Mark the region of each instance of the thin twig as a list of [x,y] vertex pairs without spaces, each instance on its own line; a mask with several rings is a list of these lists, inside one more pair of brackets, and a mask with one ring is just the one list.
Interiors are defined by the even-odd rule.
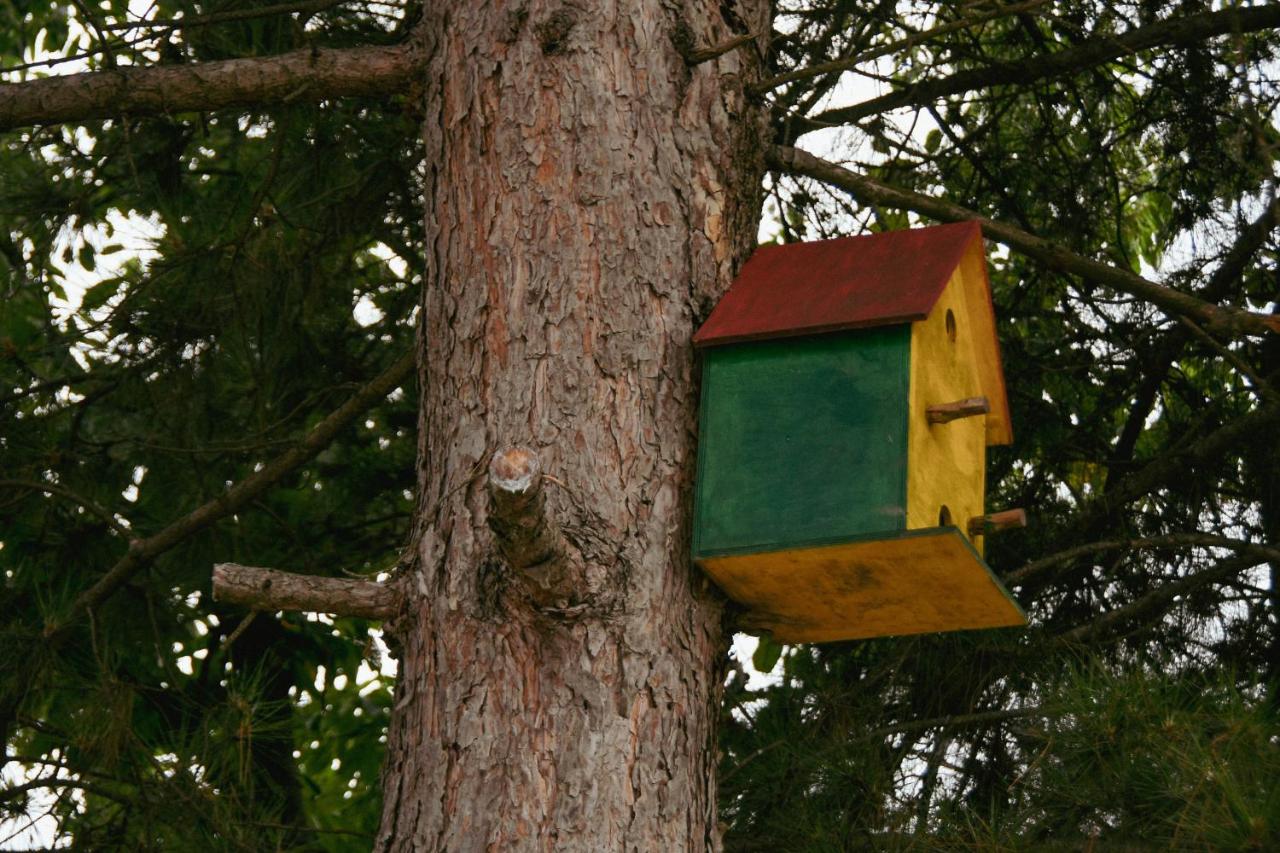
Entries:
[[1243,553],[1252,553],[1268,559],[1280,561],[1280,548],[1211,534],[1193,533],[1176,533],[1159,536],[1098,541],[1074,547],[1030,562],[1002,578],[1006,584],[1020,586],[1043,575],[1049,568],[1095,553],[1118,550],[1156,549],[1182,547],[1204,547],[1228,549]]
[[116,519],[114,515],[100,505],[63,486],[57,484],[13,479],[0,480],[0,488],[17,488],[43,492],[66,498],[89,511],[109,526],[114,532],[127,539],[131,534],[130,529]]
[[1214,350],[1226,361],[1230,364],[1242,375],[1252,383],[1252,389],[1260,398],[1273,403],[1280,402],[1280,395],[1245,362],[1239,355],[1228,348],[1190,319],[1184,316],[1179,318],[1180,322],[1197,338]]
[[230,647],[248,628],[261,611],[255,610],[251,610],[238,624],[234,630],[230,633],[219,647],[218,656],[224,656],[229,651]]
[[953,203],[880,182],[796,148],[776,145],[765,152],[769,165],[787,173],[807,176],[841,188],[864,203],[884,204],[913,211],[944,222],[977,221],[986,236],[1052,268],[1090,280],[1152,303],[1171,316],[1189,316],[1204,324],[1210,330],[1227,336],[1248,335],[1267,335],[1280,332],[1280,316],[1258,314],[1245,309],[1208,303],[1193,295],[1148,280],[1132,272],[1075,253],[1051,241],[1008,224],[982,217],[973,211]]
[[979,25],[1001,17],[1028,12],[1045,4],[1049,0],[1029,0],[1025,2],[1001,6],[992,11],[957,20],[915,33],[884,45],[870,49],[848,58],[822,63],[779,74],[748,87],[752,94],[762,94],[788,83],[852,69],[861,64],[913,46],[931,38]]
[[103,28],[108,31],[119,31],[148,28],[184,29],[215,24],[255,19],[281,14],[300,12],[318,12],[341,4],[347,0],[310,0],[306,2],[284,3],[264,7],[233,10],[205,15],[176,18],[141,20],[109,24]]
[[45,633],[51,640],[60,636],[91,607],[98,605],[158,556],[217,521],[235,512],[264,492],[287,474],[311,459],[329,445],[350,422],[380,401],[411,374],[415,364],[415,354],[411,352],[404,355],[313,428],[299,444],[217,497],[170,524],[154,536],[132,541],[128,552],[95,583],[76,598],[61,621],[55,621],[46,626]]

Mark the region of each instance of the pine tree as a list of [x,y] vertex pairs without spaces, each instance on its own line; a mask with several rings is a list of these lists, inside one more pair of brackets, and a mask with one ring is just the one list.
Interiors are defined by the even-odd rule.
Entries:
[[[0,267],[7,279],[0,315],[0,566],[0,727],[7,749],[6,814],[52,810],[62,834],[84,848],[525,849],[781,849],[1090,843],[1265,847],[1276,839],[1274,713],[1280,682],[1275,600],[1277,363],[1274,60],[1279,7],[1087,3],[510,4],[157,3],[144,22],[112,2],[0,9],[0,57],[87,54],[84,74],[50,77],[10,59],[0,94]],[[1031,630],[758,650],[760,668],[782,667],[778,685],[749,692],[725,652],[739,614],[687,560],[697,370],[689,338],[756,243],[762,204],[780,241],[977,218],[994,245],[992,278],[1018,441],[991,461],[992,503],[1031,508],[1034,526],[998,541],[989,556],[1033,616]],[[380,623],[400,667],[394,688],[375,678],[370,623]],[[881,94],[847,104],[849,80],[871,80]],[[76,277],[92,282],[76,308],[59,307]]]

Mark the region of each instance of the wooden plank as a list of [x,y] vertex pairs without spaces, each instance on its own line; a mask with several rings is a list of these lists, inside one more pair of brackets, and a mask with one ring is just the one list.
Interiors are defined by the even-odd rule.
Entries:
[[912,325],[912,347],[910,382],[909,447],[907,482],[907,529],[918,529],[965,523],[967,519],[984,511],[985,465],[985,418],[970,418],[943,424],[931,423],[927,410],[938,401],[980,396],[982,389],[975,363],[974,331],[968,321],[970,314],[967,302],[972,295],[955,274],[926,320]]
[[820,642],[936,632],[1026,625],[1025,614],[963,537],[953,528],[895,534],[822,547],[758,554],[704,558],[698,562],[731,598],[749,607],[747,624],[783,642]]
[[735,282],[694,337],[696,346],[722,345],[737,342],[911,322],[926,317],[970,244],[982,245],[977,223],[951,224],[833,240],[760,247],[743,268]]
[[968,246],[957,269],[958,282],[966,291],[966,315],[975,354],[974,366],[977,370],[981,392],[990,401],[991,411],[985,421],[987,445],[1007,445],[1013,442],[1013,434],[984,246],[980,239]]
[[898,327],[719,347],[705,352],[695,507],[694,552],[697,556],[746,550],[771,550],[880,530],[902,529],[905,519],[909,327]]

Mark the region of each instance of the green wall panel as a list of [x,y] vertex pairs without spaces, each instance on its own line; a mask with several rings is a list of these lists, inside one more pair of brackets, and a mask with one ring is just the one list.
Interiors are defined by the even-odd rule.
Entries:
[[910,325],[714,347],[704,351],[694,535],[695,556],[786,548],[905,528],[907,413],[909,383]]

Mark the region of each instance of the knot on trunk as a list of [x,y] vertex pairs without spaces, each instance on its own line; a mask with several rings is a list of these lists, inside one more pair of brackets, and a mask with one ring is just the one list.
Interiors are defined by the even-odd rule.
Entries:
[[535,28],[542,54],[550,56],[566,52],[568,37],[577,23],[577,13],[572,9],[565,6],[553,12],[538,24]]
[[569,545],[559,523],[550,514],[543,488],[543,475],[538,457],[528,448],[516,447],[495,453],[489,464],[490,511],[488,521],[498,550],[505,562],[523,578],[531,600],[541,609],[552,612],[570,610],[583,603],[588,597],[587,572],[581,554]]

